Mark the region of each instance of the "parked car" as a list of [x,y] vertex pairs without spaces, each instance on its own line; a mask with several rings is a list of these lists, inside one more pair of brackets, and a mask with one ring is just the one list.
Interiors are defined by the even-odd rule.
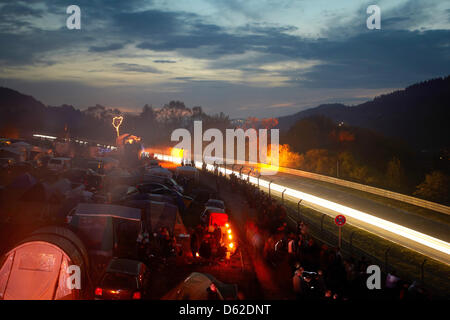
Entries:
[[55,158],[50,159],[47,165],[47,168],[54,171],[60,171],[68,169],[71,167],[71,158],[57,157],[53,157]]
[[95,290],[95,299],[114,300],[135,300],[142,299],[149,295],[147,290],[149,283],[150,273],[146,265],[140,261],[127,259],[113,258],[110,262],[98,285]]
[[210,221],[210,217],[212,213],[219,213],[223,214],[226,212],[222,209],[216,208],[205,208],[203,212],[200,214],[200,218],[201,222],[205,225],[211,225]]
[[136,188],[142,193],[155,193],[152,191],[157,190],[164,189],[170,191],[176,191],[161,183],[153,182],[145,182],[137,185]]

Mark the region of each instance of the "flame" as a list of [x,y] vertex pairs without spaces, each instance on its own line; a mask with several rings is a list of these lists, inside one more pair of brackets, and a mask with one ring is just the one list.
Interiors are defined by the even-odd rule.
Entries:
[[265,163],[258,163],[258,167],[260,170],[260,172],[267,172],[278,172],[280,167],[296,168],[300,167],[304,160],[303,155],[290,150],[290,145],[284,144],[279,146],[278,163],[271,155],[272,145],[268,148],[267,155]]
[[[115,116],[114,118],[113,116],[112,124],[114,128],[115,128],[117,133],[117,137],[119,137],[119,128],[121,125],[123,121],[123,116]],[[118,123],[115,122],[118,121]]]

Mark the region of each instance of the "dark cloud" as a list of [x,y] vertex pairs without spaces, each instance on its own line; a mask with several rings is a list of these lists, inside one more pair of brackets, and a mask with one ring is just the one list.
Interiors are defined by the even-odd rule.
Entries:
[[172,79],[176,80],[180,80],[187,81],[193,80],[196,78],[192,77],[176,77]]
[[122,33],[134,35],[134,37],[138,36],[142,36],[150,38],[170,35],[180,30],[183,26],[183,22],[186,18],[185,14],[156,10],[147,10],[147,11],[119,13],[114,15],[112,20],[112,24],[117,27],[117,30]]
[[8,16],[15,18],[25,16],[43,17],[42,16],[44,12],[44,11],[40,9],[34,9],[26,5],[18,3],[8,3],[0,8],[0,17],[4,18]]
[[91,46],[89,49],[89,51],[94,52],[104,52],[113,51],[121,49],[126,45],[122,43],[115,43],[113,44],[112,44],[104,46]]
[[[28,65],[39,63],[57,63],[57,61],[44,61],[45,54],[59,51],[79,50],[99,55],[121,49],[128,44],[139,49],[163,52],[174,52],[179,56],[209,60],[208,68],[225,68],[239,70],[249,74],[265,74],[261,65],[287,61],[317,60],[321,63],[307,70],[282,70],[277,73],[290,78],[286,85],[313,88],[375,88],[398,87],[417,81],[450,73],[450,61],[449,30],[411,31],[414,24],[429,21],[431,13],[430,6],[423,1],[411,0],[389,11],[382,13],[382,30],[367,30],[364,19],[355,20],[329,31],[326,38],[318,39],[304,38],[294,35],[295,27],[254,23],[234,28],[227,28],[211,23],[206,23],[204,17],[192,13],[157,10],[140,10],[145,2],[141,0],[128,1],[90,0],[76,1],[82,10],[82,30],[75,32],[66,29],[65,24],[67,1],[57,0],[46,3],[50,12],[61,14],[61,28],[56,30],[40,30],[24,22],[20,27],[17,19],[12,22],[11,17],[33,16],[40,17],[42,12],[28,6],[23,2],[3,5],[0,14],[9,19],[0,22],[0,62],[0,66]],[[158,69],[148,66],[125,63],[118,63],[113,66],[123,72],[161,73]],[[257,56],[228,59],[219,59],[232,55],[241,54],[250,51],[258,52]],[[153,63],[177,63],[168,59],[157,59]],[[11,32],[24,25],[28,28],[26,32]],[[189,77],[177,77],[175,80],[198,81]],[[236,2],[229,5],[237,6]]]
[[310,48],[303,57],[323,60],[325,63],[316,66],[306,73],[302,74],[306,81],[300,81],[301,85],[312,87],[339,88],[375,88],[400,87],[410,83],[438,76],[450,74],[450,47],[446,44],[450,38],[450,30],[432,30],[424,32],[414,31],[404,31],[376,32],[367,32],[341,42],[321,41],[311,44]]
[[172,60],[153,60],[154,63],[176,63],[176,61]]
[[130,72],[149,73],[161,73],[161,71],[157,69],[150,66],[145,66],[136,64],[124,63],[117,63],[112,66],[119,68],[121,71]]
[[50,53],[61,49],[70,50],[76,50],[96,40],[92,38],[86,37],[86,33],[72,32],[65,28],[56,30],[45,30],[35,29],[31,32],[17,33],[10,33],[4,32],[0,33],[0,60],[0,64],[9,66],[26,65],[32,65],[38,62],[44,62],[43,54]]

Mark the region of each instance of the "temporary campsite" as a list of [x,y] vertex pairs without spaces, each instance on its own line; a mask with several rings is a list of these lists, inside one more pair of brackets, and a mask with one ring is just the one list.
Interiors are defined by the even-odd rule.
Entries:
[[[67,299],[81,299],[91,288],[88,276],[89,260],[85,247],[79,238],[72,232],[66,228],[53,226],[43,228],[33,232],[31,236],[23,240],[0,259],[0,299],[11,300],[44,300]],[[69,277],[76,272],[75,279]]]

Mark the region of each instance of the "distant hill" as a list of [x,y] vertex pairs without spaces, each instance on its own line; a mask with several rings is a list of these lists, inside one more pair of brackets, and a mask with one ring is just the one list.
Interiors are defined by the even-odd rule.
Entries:
[[56,107],[45,105],[31,96],[25,95],[12,89],[0,87],[0,136],[19,137],[23,137],[38,132],[62,136],[66,125],[69,129],[70,134],[79,137],[87,137],[91,136],[103,141],[111,140],[111,126],[103,121],[77,109],[70,105],[64,105]]
[[75,108],[71,105],[47,106],[32,97],[8,88],[0,87],[0,137],[7,137],[14,138],[25,137],[38,132],[58,136],[63,136],[67,127],[69,136],[113,143],[116,137],[116,132],[111,123],[114,116],[121,114],[125,119],[121,127],[121,132],[131,132],[144,138],[145,142],[149,144],[162,144],[170,142],[171,132],[177,128],[184,127],[192,127],[193,120],[200,119],[204,122],[204,128],[229,128],[229,118],[223,114],[209,116],[202,111],[202,107],[196,106],[190,109],[181,101],[171,101],[158,109],[148,105],[143,106],[142,112],[122,112],[115,108],[110,108],[100,105],[87,107],[82,110]]
[[341,104],[327,104],[299,112],[288,116],[280,117],[278,127],[282,130],[286,131],[299,120],[312,116],[325,116],[336,122],[343,122],[348,125],[370,129],[386,136],[407,142],[413,149],[420,150],[435,151],[450,146],[450,127],[449,123],[450,97],[450,76],[434,79],[411,85],[405,89],[377,97],[370,101],[354,106],[348,106]]

